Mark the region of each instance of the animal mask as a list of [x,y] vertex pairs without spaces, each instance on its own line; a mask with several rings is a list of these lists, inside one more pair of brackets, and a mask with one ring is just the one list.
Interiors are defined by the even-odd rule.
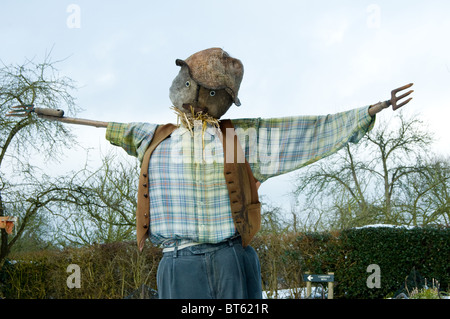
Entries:
[[186,113],[191,113],[191,106],[195,113],[201,112],[218,119],[225,114],[233,102],[239,107],[240,102],[237,96],[239,88],[243,75],[243,66],[240,60],[232,58],[224,50],[217,48],[212,48],[195,53],[185,60],[176,59],[176,64],[181,67],[180,72],[173,81],[170,91],[170,98],[175,108]]

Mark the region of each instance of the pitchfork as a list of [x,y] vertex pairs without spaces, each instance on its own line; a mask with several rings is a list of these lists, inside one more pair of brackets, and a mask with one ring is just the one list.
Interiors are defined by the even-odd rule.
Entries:
[[398,101],[408,96],[413,92],[415,91],[411,90],[404,94],[398,97],[396,95],[397,93],[410,87],[414,84],[412,83],[406,85],[391,91],[391,97],[390,104],[391,104],[394,111],[399,108],[403,106],[413,99],[411,97],[405,101],[399,104],[397,104]]
[[106,127],[108,123],[106,122],[97,121],[85,119],[76,118],[68,117],[64,117],[64,111],[59,109],[43,108],[34,107],[34,104],[29,104],[25,105],[19,105],[11,107],[12,110],[5,115],[8,116],[25,117],[34,112],[38,117],[45,119],[74,124],[85,125],[99,127]]
[[396,94],[406,89],[411,87],[414,83],[409,83],[411,84],[408,84],[398,88],[391,91],[391,99],[386,101],[380,102],[374,104],[369,107],[369,114],[373,116],[374,115],[386,108],[388,108],[391,104],[394,111],[398,109],[406,104],[413,99],[411,97],[405,101],[400,102],[400,100],[408,96],[413,92],[415,91],[411,90],[397,97]]

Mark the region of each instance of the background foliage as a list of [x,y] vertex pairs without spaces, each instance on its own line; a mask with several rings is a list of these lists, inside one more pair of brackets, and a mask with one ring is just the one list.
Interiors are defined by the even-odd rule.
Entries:
[[[433,279],[438,282],[441,290],[450,291],[450,228],[367,227],[358,229],[349,229],[341,232],[287,233],[281,236],[277,234],[263,233],[256,237],[253,246],[258,252],[261,263],[263,288],[271,298],[277,298],[278,289],[291,288],[293,298],[300,298],[300,288],[304,287],[303,274],[307,271],[317,274],[335,273],[335,298],[366,299],[393,297],[399,293],[412,290],[411,285],[405,290],[406,281],[412,270],[423,278],[427,278],[430,284]],[[0,297],[9,298],[126,298],[143,285],[156,290],[156,276],[157,266],[162,255],[158,248],[147,245],[143,252],[139,253],[134,242],[120,242],[60,250],[47,250],[39,252],[14,255],[3,267],[0,273]],[[81,288],[68,289],[66,281],[70,274],[66,270],[69,264],[77,264],[81,270]],[[381,270],[381,288],[368,288],[366,282],[369,275],[367,268],[371,264],[377,264]],[[416,282],[414,287],[421,288],[421,282]]]
[[[5,263],[0,275],[0,293],[4,298],[21,299],[35,298],[52,299],[78,298],[89,299],[111,299],[126,298],[143,285],[150,287],[156,287],[156,271],[161,255],[160,250],[150,247],[145,249],[142,253],[138,253],[135,243],[117,242],[72,249],[56,250],[48,250],[40,252],[14,255],[15,259]],[[73,263],[80,267],[81,277],[81,287],[68,289],[67,279],[73,272],[67,272],[67,267]]]

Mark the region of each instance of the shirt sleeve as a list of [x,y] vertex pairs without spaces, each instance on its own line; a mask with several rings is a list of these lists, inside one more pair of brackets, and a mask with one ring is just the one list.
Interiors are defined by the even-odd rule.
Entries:
[[349,143],[357,143],[374,126],[375,118],[369,115],[367,106],[357,109],[325,116],[302,116],[266,119],[243,119],[233,120],[233,124],[245,153],[246,158],[250,165],[255,178],[262,182],[272,177],[293,171],[333,154]]
[[130,155],[137,157],[141,162],[143,157],[143,156],[151,141],[158,125],[147,123],[123,123],[109,122],[106,131],[106,139],[113,145],[121,147]]

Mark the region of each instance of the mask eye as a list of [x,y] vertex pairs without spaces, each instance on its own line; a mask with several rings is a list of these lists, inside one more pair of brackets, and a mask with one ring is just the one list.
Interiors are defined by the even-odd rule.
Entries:
[[190,87],[190,81],[186,81],[185,84],[186,87]]
[[212,96],[212,97],[216,95],[216,92],[214,91],[210,91],[210,96]]

